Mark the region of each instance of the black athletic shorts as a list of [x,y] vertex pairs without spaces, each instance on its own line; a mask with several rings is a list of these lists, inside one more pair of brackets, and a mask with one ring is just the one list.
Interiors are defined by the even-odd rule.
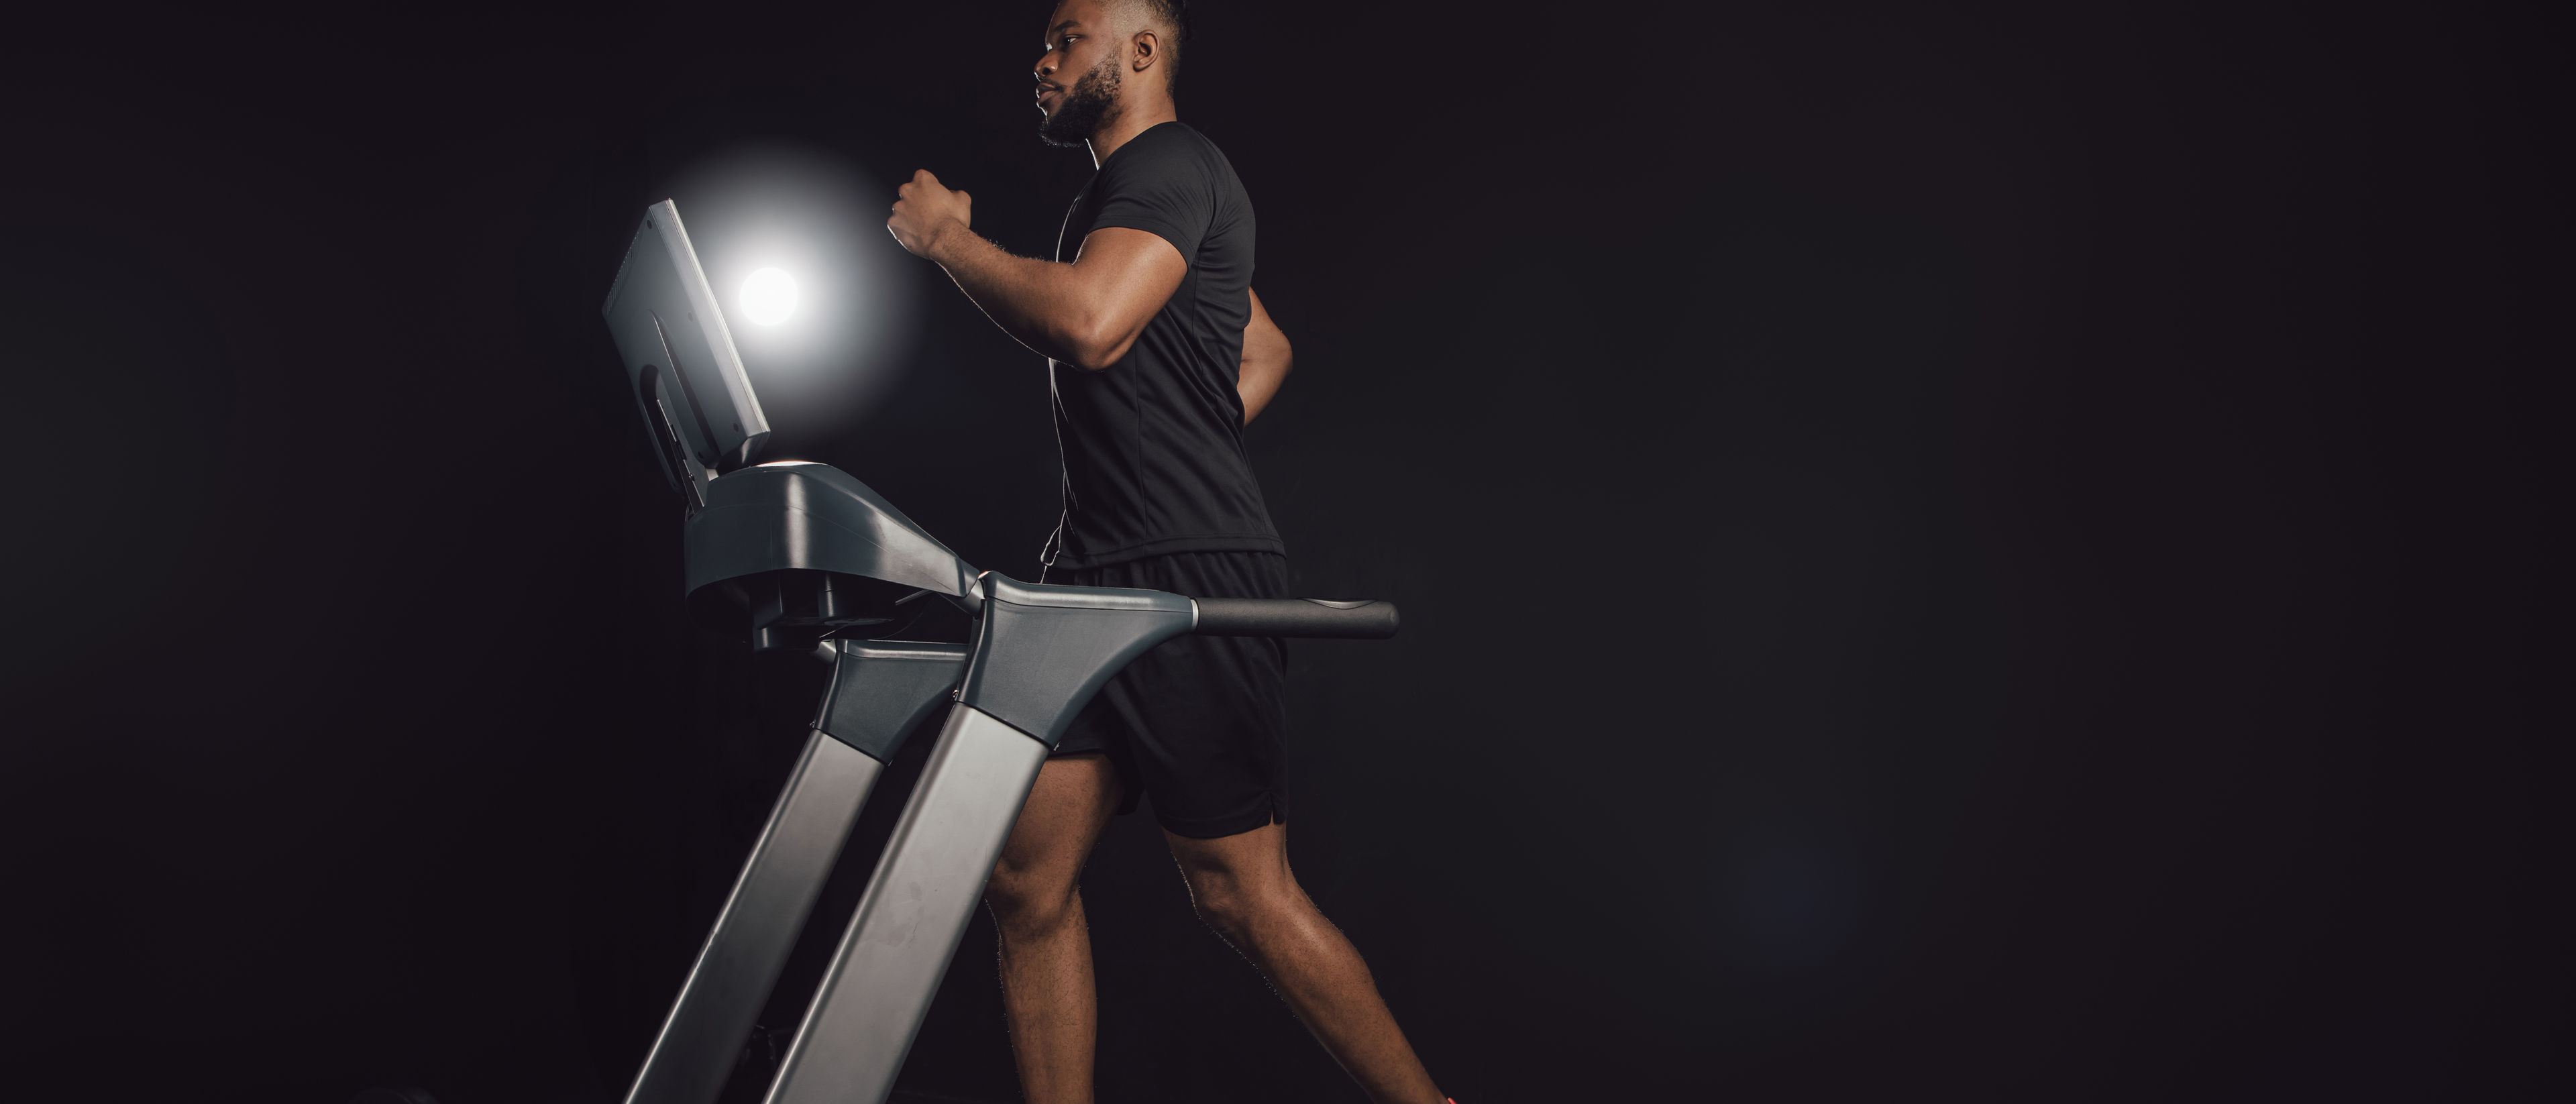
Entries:
[[[1140,655],[1108,683],[1072,722],[1054,756],[1106,753],[1125,787],[1120,813],[1133,812],[1140,793],[1150,794],[1157,820],[1172,833],[1191,838],[1219,838],[1286,821],[1285,646],[1279,639],[1183,635]],[[1274,552],[1179,552],[1086,569],[1048,569],[1042,580],[1049,584],[1154,589],[1195,597],[1288,598],[1286,557]]]

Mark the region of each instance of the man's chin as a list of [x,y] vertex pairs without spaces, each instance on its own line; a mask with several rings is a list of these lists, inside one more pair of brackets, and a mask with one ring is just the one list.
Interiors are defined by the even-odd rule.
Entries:
[[1054,110],[1041,119],[1039,130],[1041,140],[1051,145],[1069,147],[1082,146],[1100,130],[1114,112],[1108,105],[1087,102],[1082,97],[1070,95],[1058,101]]
[[1058,147],[1076,147],[1084,145],[1090,136],[1088,133],[1063,133],[1075,128],[1058,126],[1054,117],[1042,119],[1038,132],[1041,141],[1048,145]]
[[1041,121],[1039,136],[1048,144],[1063,147],[1080,147],[1111,124],[1118,114],[1118,105],[1113,101],[1104,102],[1101,98],[1083,96],[1083,87],[1077,86],[1073,93],[1058,101],[1054,111]]

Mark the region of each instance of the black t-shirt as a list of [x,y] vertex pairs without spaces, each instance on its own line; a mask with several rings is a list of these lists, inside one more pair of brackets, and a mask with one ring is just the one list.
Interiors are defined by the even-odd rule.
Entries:
[[1243,408],[1237,389],[1243,333],[1249,319],[1255,224],[1251,201],[1227,160],[1207,138],[1176,121],[1151,127],[1116,150],[1077,197],[1061,232],[1056,259],[1071,262],[1089,232],[1110,226],[1145,230],[1168,240],[1188,263],[1187,275],[1121,360],[1096,373],[1050,361],[1055,424],[1063,466],[1063,518],[1043,557],[1052,566],[1079,570],[1177,551],[1283,551],[1242,444]]

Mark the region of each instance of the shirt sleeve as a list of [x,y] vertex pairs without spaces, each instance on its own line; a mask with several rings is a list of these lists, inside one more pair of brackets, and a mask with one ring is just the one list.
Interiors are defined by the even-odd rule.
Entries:
[[1085,232],[1112,227],[1132,228],[1154,233],[1170,242],[1187,262],[1194,262],[1214,215],[1214,190],[1209,174],[1182,142],[1158,142],[1146,147],[1147,136],[1138,136],[1135,148],[1121,149],[1102,170],[1095,184],[1100,193],[1095,215]]

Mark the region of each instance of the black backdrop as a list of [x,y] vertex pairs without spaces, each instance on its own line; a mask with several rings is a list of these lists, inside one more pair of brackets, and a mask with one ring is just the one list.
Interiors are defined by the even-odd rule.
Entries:
[[[1249,437],[1303,592],[1403,602],[1402,639],[1295,651],[1297,869],[1362,951],[1443,1086],[1471,1104],[1568,1099],[2512,1099],[2551,1096],[2568,1081],[2563,752],[2533,713],[2545,524],[2540,376],[2565,365],[2563,124],[2541,113],[2569,56],[2557,28],[2476,6],[1747,5],[1419,8],[1203,4],[1182,114],[1226,149],[1260,205],[1262,294],[1299,349],[1298,375]],[[10,486],[0,789],[8,981],[0,989],[0,1082],[54,1099],[336,1101],[369,1082],[411,1078],[454,1103],[611,1100],[622,1088],[798,738],[797,673],[750,664],[686,625],[677,601],[676,514],[631,424],[596,308],[640,209],[696,165],[759,142],[840,161],[884,186],[923,166],[976,193],[977,228],[1018,252],[1045,250],[1085,162],[1036,145],[1023,80],[1043,15],[1034,5],[140,14],[9,34],[4,262]],[[919,286],[886,399],[860,416],[784,420],[778,450],[857,473],[979,565],[1031,577],[1056,481],[1042,371],[922,264],[892,259]],[[1103,985],[1105,1100],[1356,1099],[1250,972],[1196,925],[1148,820],[1121,821],[1088,879]],[[963,949],[904,1085],[964,1099],[1015,1099],[983,929]]]

